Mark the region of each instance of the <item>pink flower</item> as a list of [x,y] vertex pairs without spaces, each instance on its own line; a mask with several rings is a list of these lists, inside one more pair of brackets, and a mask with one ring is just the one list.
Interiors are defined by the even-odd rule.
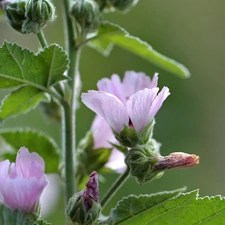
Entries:
[[97,84],[99,91],[92,90],[87,93],[83,93],[81,97],[84,104],[92,110],[99,115],[103,117],[113,130],[119,134],[123,129],[125,125],[132,127],[139,133],[151,122],[162,105],[163,101],[168,97],[170,93],[168,87],[164,87],[159,94],[159,88],[156,87],[158,80],[158,74],[155,74],[152,82],[144,73],[126,72],[122,83],[118,75],[112,75],[111,80],[106,78],[101,80]]
[[92,126],[91,128],[94,141],[94,149],[103,148],[113,148],[113,149],[108,162],[105,165],[106,167],[116,171],[120,173],[124,171],[126,167],[126,165],[124,161],[125,157],[123,153],[122,153],[111,145],[110,143],[118,144],[118,142],[115,137],[109,125],[105,122],[104,118],[100,116],[96,116],[93,121]]
[[36,211],[39,201],[41,194],[47,183],[46,175],[44,173],[44,162],[42,158],[36,153],[30,153],[25,147],[21,147],[17,154],[16,162],[10,164],[9,160],[6,160],[0,163],[0,199],[5,205],[13,210],[17,209],[23,212],[25,211],[32,212]]

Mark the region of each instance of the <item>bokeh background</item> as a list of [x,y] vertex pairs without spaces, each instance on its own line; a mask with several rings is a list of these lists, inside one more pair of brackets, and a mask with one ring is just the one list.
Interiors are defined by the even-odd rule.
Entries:
[[[169,86],[171,94],[156,117],[156,123],[154,136],[162,145],[161,151],[162,155],[167,155],[172,152],[180,151],[190,153],[194,153],[200,156],[200,166],[189,169],[178,169],[167,171],[161,179],[139,186],[134,179],[129,179],[108,207],[106,212],[123,196],[131,194],[152,193],[167,190],[171,190],[186,186],[188,191],[200,188],[200,196],[210,195],[225,195],[225,176],[224,172],[225,161],[225,78],[225,0],[219,0],[214,1],[208,0],[168,0],[141,0],[128,14],[113,13],[104,15],[105,19],[109,20],[122,26],[131,34],[139,37],[150,44],[158,51],[182,63],[188,67],[192,75],[190,79],[181,79],[120,48],[115,47],[110,56],[106,58],[93,50],[85,47],[82,54],[80,67],[83,83],[83,91],[90,89],[96,89],[96,82],[103,77],[110,77],[114,72],[122,76],[126,70],[142,71],[151,76],[156,72],[159,72],[159,86]],[[55,124],[49,124],[38,109],[25,115],[10,120],[0,125],[0,129],[6,127],[32,127],[43,131],[54,138],[60,144],[60,127]],[[22,46],[37,51],[40,47],[35,35],[22,35],[14,32],[4,20],[0,20],[0,45],[5,40],[18,43]],[[46,28],[45,32],[49,42],[64,45],[63,37],[62,10],[61,0],[55,0],[58,18]],[[77,116],[77,130],[78,140],[83,137],[85,133],[89,128],[94,114],[81,103]],[[63,221],[63,211],[62,188],[59,188],[58,197],[53,198],[58,201],[52,207],[52,213],[46,217],[55,224],[61,225]],[[116,178],[118,174],[109,174],[105,176],[106,182],[100,184],[101,196]],[[1,100],[6,92],[0,91]],[[60,181],[54,186],[61,187]]]

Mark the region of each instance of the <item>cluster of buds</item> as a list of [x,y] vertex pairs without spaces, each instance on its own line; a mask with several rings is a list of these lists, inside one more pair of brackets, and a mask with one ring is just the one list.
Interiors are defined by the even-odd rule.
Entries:
[[31,33],[37,33],[43,28],[44,28],[47,23],[55,18],[55,8],[53,4],[48,0],[16,0],[14,1],[4,1],[3,4],[4,10],[6,15],[8,19],[9,24],[16,30],[19,32],[26,34]]

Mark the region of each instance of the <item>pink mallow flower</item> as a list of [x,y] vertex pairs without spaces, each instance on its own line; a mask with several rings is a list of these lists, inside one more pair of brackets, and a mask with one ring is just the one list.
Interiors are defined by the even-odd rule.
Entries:
[[115,132],[119,134],[123,130],[125,125],[133,128],[139,133],[151,122],[162,105],[163,101],[170,95],[169,89],[164,86],[160,93],[157,86],[158,80],[158,74],[155,74],[152,80],[147,76],[143,73],[138,73],[131,71],[126,72],[122,83],[118,75],[112,75],[111,80],[106,78],[100,80],[97,84],[99,91],[92,90],[87,93],[83,93],[81,97],[84,104],[96,113],[104,118],[106,121]]
[[37,208],[41,194],[48,182],[44,173],[44,167],[45,167],[43,159],[36,153],[30,153],[25,147],[21,147],[18,152],[15,163],[11,163],[7,160],[0,162],[0,201],[12,210],[17,209],[22,212],[35,212]]
[[126,165],[124,161],[125,157],[123,153],[120,152],[120,151],[113,147],[111,143],[115,144],[119,144],[115,137],[110,127],[106,122],[103,117],[97,115],[94,119],[91,127],[94,143],[94,149],[103,148],[113,148],[112,152],[108,161],[105,165],[105,167],[109,168],[120,173],[121,173],[126,169]]

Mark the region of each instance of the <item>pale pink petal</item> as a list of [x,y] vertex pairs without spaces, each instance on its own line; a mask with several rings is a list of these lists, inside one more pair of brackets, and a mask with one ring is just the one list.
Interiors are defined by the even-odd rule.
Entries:
[[42,158],[36,153],[29,153],[28,149],[24,147],[21,147],[17,155],[16,162],[17,175],[18,174],[20,174],[25,177],[35,177],[39,179],[42,175],[43,177],[44,169],[44,162]]
[[124,163],[125,158],[124,154],[119,151],[120,150],[113,149],[113,150],[110,157],[108,162],[107,162],[105,166],[108,168],[109,168],[118,172],[119,173],[121,173],[125,171],[126,167],[125,161]]
[[0,199],[2,203],[6,205],[12,209],[18,209],[21,211],[27,211],[32,212],[36,211],[36,208],[39,201],[40,196],[44,188],[47,184],[46,176],[44,173],[44,162],[40,156],[36,153],[31,153],[24,147],[20,149],[17,155],[16,162],[11,164],[7,160],[1,163],[0,164]]
[[94,118],[91,129],[94,141],[94,149],[101,148],[112,148],[112,146],[109,142],[115,143],[116,141],[115,136],[114,136],[110,127],[103,117],[98,115]]
[[152,114],[156,115],[156,114],[161,107],[164,101],[170,94],[169,89],[167,87],[163,87],[163,89],[161,91],[154,100],[152,104],[151,110],[152,112]]
[[137,92],[137,93],[130,97],[130,98],[127,102],[127,111],[133,125],[136,131],[141,132],[145,126],[146,126],[151,122],[155,115],[152,111],[152,106],[154,99],[155,99],[159,89],[158,88],[154,88],[152,89],[145,89]]
[[58,174],[48,174],[47,177],[48,183],[43,192],[41,195],[40,200],[41,216],[46,218],[49,215],[55,210],[55,207],[58,203],[60,199],[61,195],[61,181]]
[[98,80],[97,86],[99,91],[103,91],[111,94],[115,96],[119,99],[124,103],[126,102],[123,91],[123,86],[121,82],[120,77],[116,74],[115,74],[111,76],[111,79],[108,78],[104,78],[99,81]]
[[36,207],[39,201],[40,196],[44,188],[47,184],[47,180],[43,181],[45,182],[40,182],[38,179],[34,178],[25,178],[21,176],[17,176],[16,178],[12,179],[11,178],[7,179],[0,177],[0,191],[3,198],[3,200],[4,204],[11,208],[12,210],[16,209],[20,209],[20,211],[27,211],[32,212],[36,210]]
[[5,161],[0,162],[0,176],[3,177],[8,177],[9,174],[10,162],[9,160],[5,160]]
[[151,88],[157,87],[158,79],[158,75],[159,74],[155,73],[152,82],[150,78],[143,73],[141,72],[138,73],[133,71],[128,71],[124,73],[126,74],[125,75],[123,80],[123,84],[124,94],[126,98],[126,100],[128,100],[130,96],[134,95],[137,92],[146,88],[152,89]]
[[123,130],[124,126],[124,125],[128,125],[129,119],[128,115],[127,115],[125,106],[122,103],[118,98],[112,95],[102,91],[90,91],[87,93],[83,93],[81,96],[83,103],[96,113],[102,116],[110,126],[113,129],[118,133],[119,133]]

